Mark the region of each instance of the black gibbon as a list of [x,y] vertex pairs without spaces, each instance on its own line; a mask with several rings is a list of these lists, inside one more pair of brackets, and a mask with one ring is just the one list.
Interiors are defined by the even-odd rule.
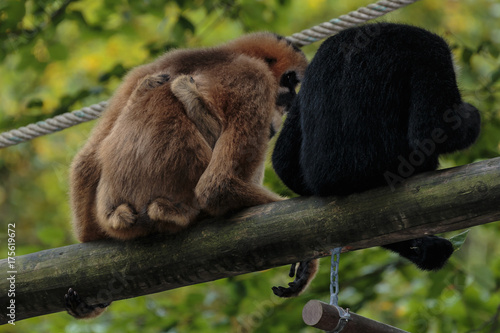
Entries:
[[[282,114],[295,96],[295,89],[308,64],[303,53],[282,37],[269,33],[257,33],[244,36],[219,47],[168,52],[153,62],[136,68],[129,73],[114,95],[87,142],[74,159],[70,172],[70,198],[76,235],[81,242],[110,238],[125,240],[158,233],[174,233],[207,216],[217,216],[243,208],[277,201],[283,199],[262,186],[265,155],[271,132],[276,132],[279,128]],[[76,318],[90,318],[99,315],[109,304],[86,305],[71,288],[65,296],[67,311]]]
[[[462,101],[457,84],[451,52],[448,45],[441,37],[420,28],[399,24],[380,23],[366,25],[345,30],[325,41],[308,67],[300,90],[290,110],[276,143],[272,158],[274,169],[285,184],[297,194],[322,196],[345,195],[382,186],[394,187],[408,177],[438,168],[438,155],[466,148],[476,140],[480,130],[480,115],[475,107]],[[433,235],[383,246],[407,258],[423,270],[436,270],[441,268],[453,252],[453,245],[447,240]],[[316,261],[307,261],[299,266],[296,279],[289,287],[272,288],[278,296],[288,297],[297,295],[314,276]]]

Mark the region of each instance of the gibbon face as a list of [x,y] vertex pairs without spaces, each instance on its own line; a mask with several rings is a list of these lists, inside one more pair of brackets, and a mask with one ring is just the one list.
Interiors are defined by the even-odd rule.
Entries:
[[301,50],[283,37],[275,34],[265,33],[257,33],[242,38],[231,43],[248,55],[259,58],[264,60],[279,81],[279,89],[276,98],[276,108],[273,114],[270,130],[270,137],[273,137],[280,129],[282,122],[282,117],[289,109],[297,94],[297,87],[304,77],[305,70],[307,66],[307,60]]
[[[262,59],[266,62],[276,78],[279,80],[279,88],[276,100],[276,117],[281,117],[284,113],[288,111],[297,94],[296,90],[299,83],[303,80],[305,70],[307,66],[307,61],[302,51],[297,47],[283,37],[275,34],[257,33],[258,34],[248,35],[248,40],[241,39],[234,41],[234,45],[248,55]],[[277,132],[281,124],[276,127],[273,126],[273,130]]]

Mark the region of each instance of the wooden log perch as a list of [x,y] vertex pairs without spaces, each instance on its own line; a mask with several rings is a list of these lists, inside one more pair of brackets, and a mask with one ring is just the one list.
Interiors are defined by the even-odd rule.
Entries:
[[[337,326],[340,319],[340,315],[337,308],[320,301],[315,300],[311,300],[303,308],[302,316],[305,323],[310,326],[327,331],[333,331]],[[347,323],[341,332],[344,333],[359,333],[363,332],[376,333],[410,333],[408,332],[380,322],[363,317],[354,313],[350,312],[350,317]]]
[[[176,235],[161,235],[124,242],[111,240],[72,245],[15,257],[15,294],[16,320],[47,314],[64,310],[63,296],[71,286],[90,304],[101,303],[149,294],[288,264],[306,259],[328,256],[331,248],[343,246],[343,252],[391,243],[424,235],[450,231],[500,220],[500,157],[466,166],[419,175],[409,179],[392,190],[388,186],[345,197],[322,198],[316,197],[298,198],[247,209],[226,219],[213,219],[204,221],[195,226]],[[0,304],[4,309],[10,300],[5,291],[10,287],[8,262],[4,259],[0,261]],[[7,323],[6,311],[0,311],[1,323]]]

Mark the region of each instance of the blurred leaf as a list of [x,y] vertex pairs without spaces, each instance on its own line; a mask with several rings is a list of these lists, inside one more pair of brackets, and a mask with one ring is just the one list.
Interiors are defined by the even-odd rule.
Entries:
[[458,251],[466,241],[469,230],[467,230],[450,238],[449,239],[449,240],[452,244],[454,248],[454,251]]
[[42,107],[43,105],[43,101],[41,99],[37,98],[30,100],[27,105],[27,108],[35,108]]
[[178,19],[177,25],[178,24],[183,29],[191,32],[192,33],[196,32],[195,31],[195,27],[190,20],[189,20],[184,16],[181,15]]
[[441,293],[447,286],[451,284],[451,277],[453,276],[452,272],[451,272],[447,270],[441,270],[431,275],[430,277],[432,282],[430,288],[428,289],[427,296],[428,299],[432,299],[439,298]]
[[489,49],[490,54],[494,57],[497,58],[499,57],[500,53],[500,47],[498,47],[498,45],[492,43]]
[[65,45],[64,45],[60,43],[56,43],[58,44],[51,45],[48,49],[50,55],[51,61],[62,60],[64,60],[68,58],[68,50]]
[[10,32],[8,30],[16,30],[18,26],[25,14],[25,1],[9,1],[0,5],[0,9],[2,13],[0,24],[0,33]]
[[264,14],[268,9],[264,3],[257,2],[253,1],[244,1],[241,6],[240,10],[239,15],[244,24],[248,27],[259,25],[263,25],[266,21]]
[[479,285],[485,289],[490,292],[494,290],[495,290],[496,286],[495,276],[494,278],[493,273],[487,266],[481,266],[477,265],[474,269],[473,274],[475,276],[475,280]]
[[53,111],[52,116],[55,116],[64,113],[73,111],[72,109],[74,105],[87,97],[100,94],[104,89],[101,87],[93,87],[95,88],[82,89],[71,95],[65,95],[61,97],[59,106]]
[[495,71],[494,71],[491,77],[491,81],[493,85],[495,83],[499,81],[500,81],[500,67]]
[[150,58],[154,58],[172,49],[176,49],[179,45],[177,43],[173,42],[169,42],[167,43],[160,43],[162,44],[155,43],[151,43],[147,45],[146,46],[149,52]]
[[191,8],[193,5],[193,1],[191,0],[175,0],[175,1],[180,8]]
[[42,242],[50,247],[57,246],[61,243],[64,238],[65,234],[64,230],[60,229],[61,228],[47,226],[42,228],[37,231],[37,235]]
[[109,80],[114,77],[121,78],[127,71],[127,70],[121,63],[116,65],[108,72],[100,75],[98,80],[100,81],[98,82],[105,82]]
[[178,23],[176,24],[175,24],[172,30],[172,37],[176,40],[182,42],[184,42],[186,38],[185,33],[186,30],[182,26],[182,25]]
[[470,60],[473,54],[473,51],[471,49],[465,48],[462,52],[462,61],[465,63],[470,65]]
[[477,53],[479,53],[483,51],[483,50],[489,53],[495,58],[496,58],[499,56],[500,52],[500,48],[494,43],[488,40],[486,41],[481,42],[477,49]]

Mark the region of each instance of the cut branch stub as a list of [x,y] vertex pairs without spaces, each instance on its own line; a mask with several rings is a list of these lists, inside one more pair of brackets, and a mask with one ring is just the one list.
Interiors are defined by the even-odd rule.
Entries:
[[[302,314],[303,319],[306,324],[313,327],[327,331],[332,331],[336,328],[340,318],[338,310],[333,306],[327,304],[316,300],[311,300],[304,306]],[[377,333],[410,333],[408,332],[380,322],[349,312],[350,317],[347,323],[341,332],[344,333],[358,333],[362,332]]]

